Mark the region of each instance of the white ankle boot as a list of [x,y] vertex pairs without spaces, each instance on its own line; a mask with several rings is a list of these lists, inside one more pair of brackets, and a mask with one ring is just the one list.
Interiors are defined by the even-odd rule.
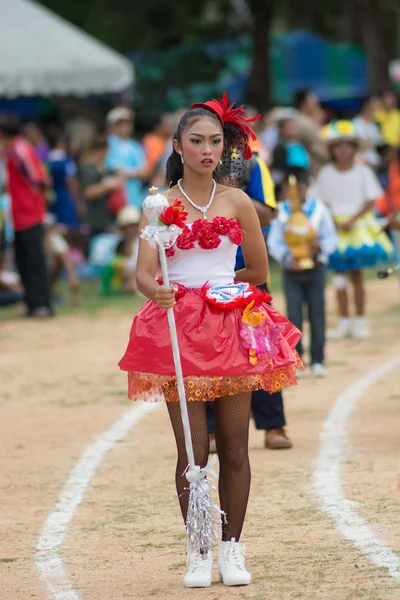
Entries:
[[203,554],[194,552],[188,552],[187,561],[188,570],[184,578],[184,587],[190,588],[203,587],[210,587],[212,582],[212,553],[210,550],[207,554]]
[[237,542],[232,538],[230,542],[221,542],[219,546],[218,561],[219,570],[221,579],[226,586],[231,586],[248,585],[251,581],[251,575],[245,568],[245,546]]
[[350,318],[345,317],[347,318],[341,317],[335,330],[328,332],[328,338],[332,340],[340,340],[351,337],[352,333],[351,328],[352,323]]
[[368,339],[370,336],[368,324],[365,317],[359,316],[354,319],[352,326],[352,333],[355,338],[360,339]]

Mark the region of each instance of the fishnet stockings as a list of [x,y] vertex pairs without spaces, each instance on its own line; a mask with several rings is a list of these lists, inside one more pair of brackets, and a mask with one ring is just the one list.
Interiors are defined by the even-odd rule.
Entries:
[[[251,393],[245,392],[236,395],[216,399],[213,404],[214,408],[217,450],[220,464],[219,485],[220,508],[227,514],[222,526],[222,541],[229,541],[233,536],[238,542],[242,529],[249,496],[251,474],[248,453],[248,441],[251,399]],[[178,456],[176,474],[176,486],[183,518],[186,520],[188,505],[188,483],[184,474],[188,463],[184,440],[184,435],[179,402],[168,402],[167,406],[177,444]],[[203,467],[207,465],[209,450],[209,437],[206,413],[206,403],[202,401],[193,401],[188,403],[188,410],[196,465]]]

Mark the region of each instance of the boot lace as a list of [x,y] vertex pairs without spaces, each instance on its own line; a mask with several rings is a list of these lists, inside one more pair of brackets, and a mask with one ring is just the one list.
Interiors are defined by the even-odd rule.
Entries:
[[189,560],[189,566],[188,568],[189,572],[194,573],[206,570],[208,569],[208,559],[207,555],[203,555],[200,553],[191,553]]
[[243,556],[239,543],[236,543],[233,537],[231,541],[227,547],[225,552],[224,559],[225,567],[235,566],[241,570],[245,570]]

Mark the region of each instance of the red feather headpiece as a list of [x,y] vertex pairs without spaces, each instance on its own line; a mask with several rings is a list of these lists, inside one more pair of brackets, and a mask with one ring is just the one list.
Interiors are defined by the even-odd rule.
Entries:
[[[196,103],[192,104],[191,109],[198,108],[204,108],[213,112],[219,117],[223,124],[230,123],[236,126],[242,130],[246,137],[254,140],[258,139],[254,131],[248,124],[258,120],[263,115],[259,114],[252,118],[248,118],[243,106],[235,107],[235,102],[229,103],[227,93],[223,92],[222,99],[215,99],[202,103]],[[247,155],[243,158],[251,158],[251,150],[247,146]]]

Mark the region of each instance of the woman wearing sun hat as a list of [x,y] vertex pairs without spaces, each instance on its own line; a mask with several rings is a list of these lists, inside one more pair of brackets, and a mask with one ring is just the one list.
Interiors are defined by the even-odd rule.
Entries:
[[[366,148],[366,142],[361,138],[355,125],[350,121],[336,121],[324,127],[322,134],[330,153],[330,162],[321,169],[316,180],[314,190],[330,209],[334,218],[339,235],[339,247],[330,258],[329,266],[335,273],[333,281],[336,289],[340,320],[335,337],[342,338],[352,336],[362,339],[369,337],[368,326],[365,317],[365,291],[363,277],[363,268],[374,267],[391,259],[394,251],[393,246],[374,216],[372,210],[376,201],[383,193],[377,178],[369,167],[356,161],[357,152]],[[355,317],[352,328],[350,317],[347,289],[349,279],[354,290],[355,306]]]

